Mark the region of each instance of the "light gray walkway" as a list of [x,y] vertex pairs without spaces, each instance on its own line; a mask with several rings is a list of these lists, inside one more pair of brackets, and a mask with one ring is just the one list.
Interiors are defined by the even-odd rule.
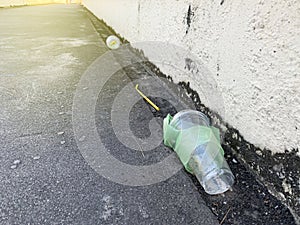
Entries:
[[[76,86],[82,74],[93,61],[107,50],[88,18],[84,9],[78,6],[56,5],[25,7],[7,9],[0,9],[0,165],[0,224],[168,224],[217,224],[216,220],[206,206],[185,172],[181,171],[167,181],[154,185],[142,187],[135,187],[123,186],[112,182],[102,177],[93,170],[82,157],[74,139],[72,124],[72,103]],[[112,137],[107,137],[108,145],[115,142]],[[103,123],[101,130],[106,130],[107,123]],[[141,116],[149,114],[140,112]]]

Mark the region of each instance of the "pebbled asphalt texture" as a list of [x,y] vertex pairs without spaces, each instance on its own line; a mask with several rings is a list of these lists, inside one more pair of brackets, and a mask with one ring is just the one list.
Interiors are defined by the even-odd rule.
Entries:
[[[82,75],[92,62],[108,50],[96,31],[85,10],[78,5],[45,5],[4,9],[0,9],[0,168],[0,224],[218,224],[218,221],[206,205],[199,192],[187,174],[182,170],[167,180],[153,185],[134,187],[114,183],[95,172],[84,159],[75,141],[72,124],[72,104],[77,85]],[[120,154],[125,148],[117,142],[116,137],[111,134],[112,129],[110,119],[111,102],[118,85],[123,85],[117,74],[115,78],[106,84],[102,99],[100,94],[96,107],[96,122],[98,131],[113,154],[120,155],[119,159],[132,163],[141,163],[147,159],[157,161],[169,154],[169,150],[160,145],[154,156],[148,151],[144,158],[138,151]],[[140,100],[130,117],[133,132],[141,137],[149,135],[147,129],[141,129],[143,121],[150,121],[153,115],[144,102]]]

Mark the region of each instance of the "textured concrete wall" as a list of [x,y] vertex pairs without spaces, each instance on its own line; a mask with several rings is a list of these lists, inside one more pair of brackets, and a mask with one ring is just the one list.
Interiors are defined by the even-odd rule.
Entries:
[[[0,7],[20,6],[25,5],[36,5],[41,4],[58,3],[64,3],[67,1],[65,0],[0,0]],[[80,0],[74,0],[71,2],[77,2]]]
[[[266,1],[260,0],[238,0],[234,1],[220,0],[216,1],[190,0],[175,1],[147,0],[105,0],[101,1],[91,0],[84,0],[84,5],[97,16],[105,21],[119,33],[131,42],[154,40],[170,42],[184,47],[199,57],[207,66],[212,73],[223,95],[226,112],[224,120],[240,131],[246,140],[261,148],[267,148],[276,153],[300,147],[300,57],[299,30],[300,1],[296,0],[279,1],[275,0]],[[199,90],[198,81],[188,77],[183,77],[179,74],[168,74],[168,70],[162,68],[163,72],[173,77],[175,81],[190,81],[193,89]],[[209,108],[211,102],[205,102]]]
[[0,7],[4,7],[13,6],[25,5],[26,4],[26,0],[0,0]]

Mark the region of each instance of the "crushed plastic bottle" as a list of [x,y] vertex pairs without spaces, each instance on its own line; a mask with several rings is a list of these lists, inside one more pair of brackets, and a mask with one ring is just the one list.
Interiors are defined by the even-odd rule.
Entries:
[[199,111],[191,110],[185,110],[176,114],[173,119],[169,114],[164,120],[164,144],[174,149],[187,171],[195,175],[205,191],[209,194],[221,194],[228,190],[234,184],[234,177],[224,157],[224,152],[220,144],[220,136],[219,131],[217,128],[210,126],[210,122],[207,116]]

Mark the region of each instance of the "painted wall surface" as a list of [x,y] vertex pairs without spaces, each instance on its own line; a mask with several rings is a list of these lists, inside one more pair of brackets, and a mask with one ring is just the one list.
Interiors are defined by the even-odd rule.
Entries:
[[[131,42],[150,41],[161,41],[173,43],[188,49],[204,62],[216,81],[219,89],[222,93],[226,111],[224,120],[239,130],[246,140],[261,148],[267,148],[276,153],[300,147],[300,29],[300,1],[296,0],[279,1],[275,0],[266,1],[262,0],[237,0],[233,1],[221,0],[216,1],[190,0],[173,1],[149,0],[104,0],[100,1],[92,0],[83,0],[84,5],[95,14]],[[198,91],[201,81],[194,77],[184,76],[180,74],[172,73],[165,68],[161,68],[163,72],[173,77],[174,81],[190,81],[192,88]],[[211,107],[210,102],[206,101],[206,106]]]

